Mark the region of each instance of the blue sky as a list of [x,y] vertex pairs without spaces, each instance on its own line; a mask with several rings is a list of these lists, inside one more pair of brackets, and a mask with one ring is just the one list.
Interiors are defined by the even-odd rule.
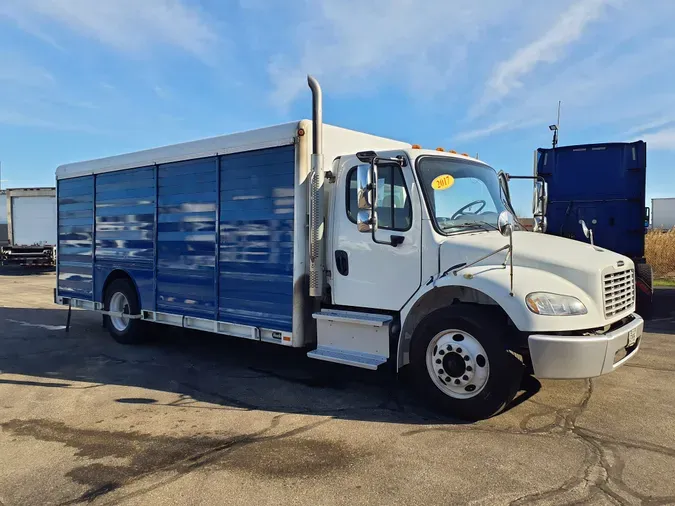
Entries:
[[[0,4],[0,153],[3,187],[52,185],[56,165],[263,126],[310,116],[311,102],[304,75],[310,72],[319,78],[324,89],[326,122],[419,144],[481,154],[480,158],[513,174],[531,174],[533,149],[551,145],[548,125],[555,122],[557,101],[562,99],[561,144],[568,144],[645,139],[648,144],[648,197],[675,197],[675,2],[660,0],[559,0],[555,2],[516,0],[301,0],[288,2],[261,0],[4,0]],[[514,182],[516,209],[529,209],[530,185]]]

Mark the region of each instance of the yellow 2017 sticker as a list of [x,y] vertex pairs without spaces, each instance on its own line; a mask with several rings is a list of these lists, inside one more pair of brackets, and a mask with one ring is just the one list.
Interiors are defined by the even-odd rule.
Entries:
[[437,177],[432,181],[431,185],[434,190],[444,190],[450,188],[454,183],[454,178],[450,175],[444,174]]

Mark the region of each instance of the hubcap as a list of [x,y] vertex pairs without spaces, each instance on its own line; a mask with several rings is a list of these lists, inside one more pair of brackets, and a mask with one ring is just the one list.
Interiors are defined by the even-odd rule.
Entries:
[[[117,292],[111,297],[109,311],[127,314],[131,313],[128,301],[125,295],[121,292]],[[125,331],[129,325],[130,319],[125,316],[110,316],[110,321],[115,329],[121,332]]]
[[482,391],[489,379],[489,363],[487,354],[478,340],[470,334],[464,331],[455,329],[449,329],[438,333],[430,342],[427,348],[426,359],[428,372],[435,385],[445,394],[451,397],[464,399],[473,397]]

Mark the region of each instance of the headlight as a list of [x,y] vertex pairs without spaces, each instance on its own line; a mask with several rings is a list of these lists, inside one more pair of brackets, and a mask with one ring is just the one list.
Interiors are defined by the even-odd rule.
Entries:
[[587,313],[587,309],[581,301],[575,297],[543,292],[535,292],[527,295],[526,302],[529,309],[535,314],[553,316],[582,315]]

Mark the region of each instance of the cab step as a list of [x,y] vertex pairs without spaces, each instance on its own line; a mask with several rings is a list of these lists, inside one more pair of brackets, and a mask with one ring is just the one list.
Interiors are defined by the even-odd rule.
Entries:
[[372,370],[376,370],[379,366],[387,362],[387,357],[372,354],[346,351],[342,349],[326,346],[320,346],[314,350],[307,353],[308,357],[320,360],[358,367]]
[[313,318],[317,321],[317,348],[307,353],[310,358],[374,370],[389,360],[389,328],[393,318],[389,315],[367,313],[339,310],[324,310],[313,314]]

